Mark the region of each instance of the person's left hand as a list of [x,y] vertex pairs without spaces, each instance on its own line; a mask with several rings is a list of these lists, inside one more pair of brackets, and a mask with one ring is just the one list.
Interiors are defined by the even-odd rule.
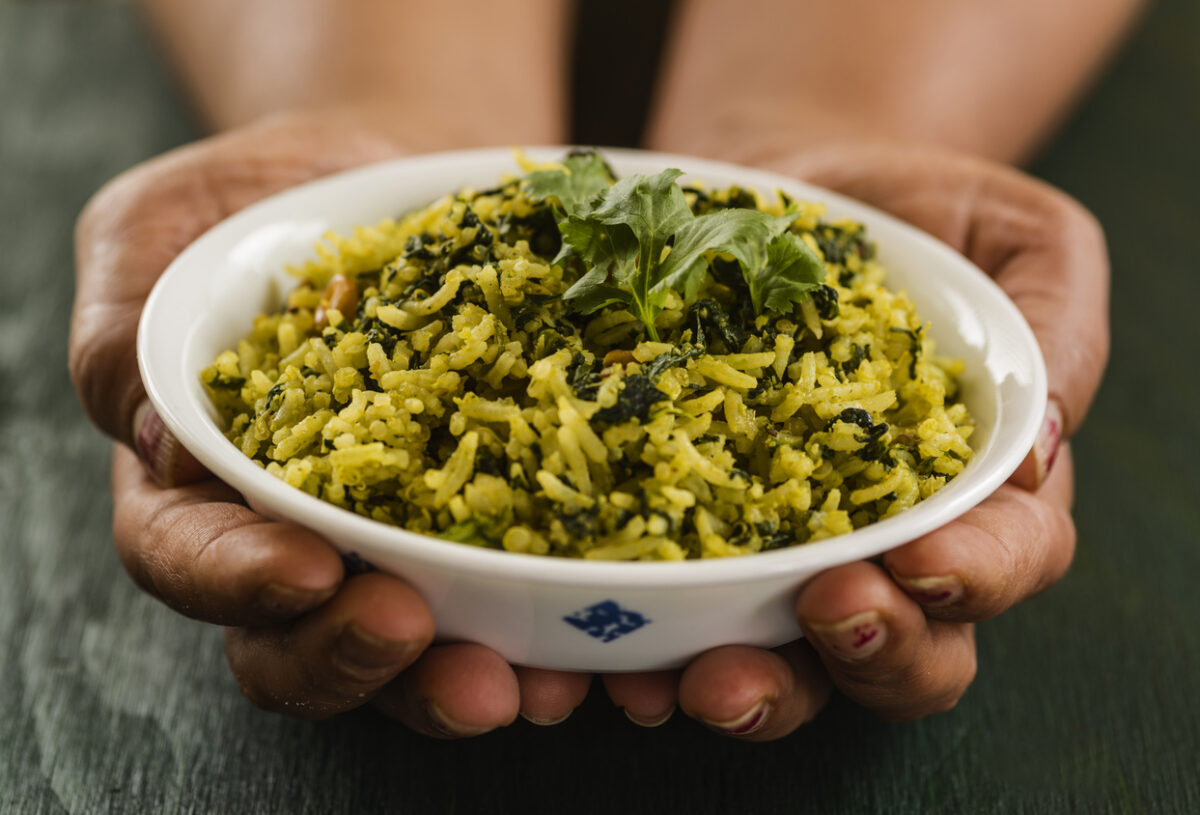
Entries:
[[1066,195],[1008,167],[951,153],[911,148],[876,146],[794,156],[770,167],[873,204],[941,238],[991,275],[1016,303],[1034,330],[1047,363],[1050,392],[1046,418],[1033,450],[1011,480],[980,505],[953,522],[874,561],[857,562],[824,571],[801,589],[795,607],[805,639],[770,651],[729,645],[702,654],[682,671],[604,676],[609,697],[637,723],[651,726],[666,721],[676,707],[716,731],[759,742],[783,737],[820,712],[834,687],[859,704],[890,720],[913,720],[954,707],[976,674],[975,626],[1038,593],[1065,574],[1074,553],[1075,531],[1070,514],[1073,486],[1071,456],[1063,441],[1078,427],[1099,384],[1107,356],[1108,261],[1102,231],[1089,213]]
[[512,722],[519,713],[542,724],[564,719],[588,692],[589,675],[513,667],[491,649],[468,643],[431,643],[436,624],[422,597],[402,579],[380,573],[346,576],[335,548],[315,534],[294,524],[271,522],[249,509],[240,495],[205,471],[181,446],[150,406],[136,367],[135,344],[138,317],[151,288],[171,260],[190,242],[228,215],[272,193],[329,173],[437,145],[438,133],[424,120],[381,121],[380,111],[346,110],[281,115],[177,149],[125,172],[92,198],[80,220],[76,236],[78,280],[71,336],[71,370],[81,401],[98,426],[115,439],[113,462],[114,542],[123,564],[140,587],[183,615],[224,626],[228,662],[242,692],[261,708],[308,718],[326,717],[370,703],[415,730],[439,737],[472,736]]

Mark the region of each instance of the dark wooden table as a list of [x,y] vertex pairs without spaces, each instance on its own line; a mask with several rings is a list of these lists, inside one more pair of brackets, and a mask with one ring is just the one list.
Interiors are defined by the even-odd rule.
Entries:
[[542,729],[523,723],[473,741],[431,742],[365,711],[322,723],[298,722],[260,712],[243,701],[224,664],[220,631],[174,615],[133,588],[112,553],[107,478],[108,444],[86,423],[66,375],[66,325],[72,293],[72,223],[87,196],[108,177],[196,134],[129,9],[115,4],[0,4],[0,578],[0,813],[194,812],[402,812],[844,813],[1200,813],[1200,469],[1196,462],[1200,282],[1195,237],[1200,230],[1200,57],[1200,3],[1180,0],[1160,4],[1034,171],[1085,201],[1107,226],[1114,264],[1112,366],[1089,423],[1077,440],[1079,553],[1071,574],[1051,592],[979,628],[981,675],[955,711],[919,723],[890,726],[838,701],[816,723],[775,744],[746,746],[713,736],[681,716],[654,732],[633,727],[598,693],[561,727]]

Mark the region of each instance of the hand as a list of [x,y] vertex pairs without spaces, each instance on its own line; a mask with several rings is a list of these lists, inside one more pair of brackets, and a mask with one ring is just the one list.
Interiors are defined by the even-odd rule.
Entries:
[[336,550],[314,533],[294,525],[267,521],[247,508],[239,494],[207,473],[179,445],[147,403],[135,360],[136,324],[146,297],[162,271],[185,246],[218,221],[258,199],[321,175],[405,152],[442,146],[428,128],[398,137],[396,124],[343,111],[277,118],[182,148],[128,171],[97,193],[82,214],[77,229],[77,296],[72,322],[70,354],[73,380],[90,417],[118,443],[113,454],[114,540],[123,564],[139,586],[182,614],[226,626],[227,659],[244,694],[263,708],[305,717],[324,717],[373,701],[380,709],[419,731],[436,736],[474,735],[513,721],[519,711],[539,723],[564,718],[586,695],[590,676],[511,667],[491,650],[472,644],[431,645],[435,623],[423,600],[403,580],[378,573],[346,578]]
[[1047,362],[1050,398],[1046,418],[1033,450],[1008,484],[959,519],[872,562],[858,562],[827,570],[802,587],[795,608],[806,639],[769,651],[733,645],[708,651],[680,672],[605,676],[608,694],[634,720],[647,725],[664,721],[676,706],[715,730],[757,741],[781,738],[819,713],[832,687],[887,719],[915,719],[953,707],[977,671],[973,623],[991,618],[1051,585],[1065,573],[1074,554],[1075,532],[1070,515],[1073,481],[1067,439],[1078,427],[1098,386],[1107,356],[1108,263],[1102,232],[1092,217],[1069,197],[1008,167],[941,151],[879,146],[809,153],[774,163],[770,167],[871,203],[939,237],[989,273],[1016,303],[1034,330]]

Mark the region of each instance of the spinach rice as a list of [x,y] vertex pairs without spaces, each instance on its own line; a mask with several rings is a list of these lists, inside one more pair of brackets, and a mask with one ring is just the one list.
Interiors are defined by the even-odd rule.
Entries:
[[[906,294],[888,290],[872,245],[857,222],[822,220],[823,207],[738,188],[715,190],[677,186],[675,175],[615,181],[600,156],[583,153],[502,181],[495,189],[457,192],[396,220],[325,238],[280,312],[258,316],[249,335],[202,372],[201,378],[235,445],[269,472],[314,496],[386,523],[450,540],[511,551],[597,559],[672,560],[745,554],[832,537],[904,510],[941,488],[965,467],[973,421],[956,395],[961,363],[933,356],[933,344]],[[652,188],[687,206],[672,216],[684,226],[647,248],[636,223],[629,264],[600,268],[577,236],[590,216],[613,247],[627,237],[617,215],[605,219],[604,194]],[[687,236],[739,209],[766,214],[742,217],[792,242],[788,273],[761,251],[755,279],[746,243],[694,244]],[[637,277],[687,244],[698,258],[688,274],[636,293]],[[791,290],[770,294],[791,273]]]

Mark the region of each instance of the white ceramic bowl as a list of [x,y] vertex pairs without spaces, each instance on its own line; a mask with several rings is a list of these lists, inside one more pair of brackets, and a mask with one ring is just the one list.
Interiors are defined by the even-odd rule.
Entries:
[[[447,542],[388,526],[326,503],[282,483],[244,456],[225,438],[197,377],[202,368],[246,333],[257,313],[277,308],[294,282],[282,269],[311,256],[313,244],[326,230],[346,231],[403,212],[465,185],[485,189],[516,167],[509,149],[487,149],[407,158],[354,170],[298,187],[258,203],[216,226],[185,250],[163,274],[147,303],[139,325],[138,357],[147,392],[165,423],[204,465],[243,494],[258,512],[317,530],[347,555],[408,579],[432,607],[440,639],[482,642],[515,663],[552,668],[595,671],[651,670],[677,666],[710,647],[732,643],[773,647],[802,636],[792,613],[796,590],[804,581],[831,566],[877,555],[947,523],[989,495],[1012,473],[1032,445],[1045,408],[1045,368],[1031,330],[1011,302],[987,276],[943,243],[868,206],[786,177],[694,158],[614,149],[604,153],[619,175],[677,167],[712,186],[738,184],[766,191],[778,187],[795,198],[826,202],[830,217],[850,217],[865,224],[889,273],[889,287],[907,289],[943,354],[964,358],[963,396],[978,423],[973,461],[947,487],[907,512],[834,539],[740,558],[672,563],[589,562],[510,553]],[[536,159],[560,158],[566,148],[529,149]]]

